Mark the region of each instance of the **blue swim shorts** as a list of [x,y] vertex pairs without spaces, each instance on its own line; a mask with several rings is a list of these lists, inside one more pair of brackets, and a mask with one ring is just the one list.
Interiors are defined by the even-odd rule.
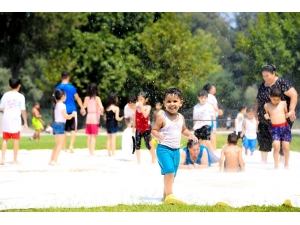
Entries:
[[257,139],[248,139],[248,138],[244,136],[243,141],[243,145],[245,149],[246,150],[250,149],[251,152],[255,152],[254,151],[256,147],[256,145]]
[[174,177],[176,177],[176,174],[179,166],[180,160],[180,149],[174,149],[164,145],[158,144],[157,146],[156,153],[161,170],[161,174],[163,175],[167,174],[174,173]]
[[273,141],[282,141],[291,142],[292,137],[291,134],[291,130],[290,126],[288,122],[286,122],[282,124],[271,124],[271,126],[270,128]]
[[53,126],[53,135],[58,135],[65,134],[65,123],[61,122],[54,122],[52,128]]

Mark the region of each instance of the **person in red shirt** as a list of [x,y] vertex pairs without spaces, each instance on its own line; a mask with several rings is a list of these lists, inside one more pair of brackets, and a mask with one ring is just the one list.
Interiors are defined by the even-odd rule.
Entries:
[[144,138],[145,144],[148,150],[149,150],[152,157],[152,163],[155,163],[156,161],[155,149],[152,140],[151,133],[150,118],[151,106],[147,104],[149,98],[148,97],[148,93],[141,91],[138,95],[138,102],[135,113],[134,120],[133,129],[135,129],[136,143],[136,147],[137,163],[140,164],[141,162],[140,157],[141,139]]

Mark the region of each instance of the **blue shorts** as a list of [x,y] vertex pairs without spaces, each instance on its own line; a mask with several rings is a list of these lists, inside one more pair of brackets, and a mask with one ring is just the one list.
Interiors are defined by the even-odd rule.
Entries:
[[107,129],[107,133],[109,134],[113,133],[117,133],[118,131],[118,127],[113,127],[115,128]]
[[53,135],[58,135],[65,134],[65,123],[61,122],[54,122],[52,128],[53,126]]
[[256,147],[256,145],[257,139],[249,139],[244,136],[243,141],[243,145],[245,149],[246,150],[250,149],[251,152],[255,152],[254,151]]
[[175,149],[169,148],[169,147],[164,145],[158,144],[157,146],[156,153],[161,170],[161,174],[163,175],[167,174],[174,173],[174,177],[176,177],[176,174],[179,166],[180,160],[180,149]]
[[275,141],[282,141],[291,142],[292,137],[291,134],[291,128],[288,122],[286,122],[282,124],[271,124],[270,130],[271,129],[272,140]]

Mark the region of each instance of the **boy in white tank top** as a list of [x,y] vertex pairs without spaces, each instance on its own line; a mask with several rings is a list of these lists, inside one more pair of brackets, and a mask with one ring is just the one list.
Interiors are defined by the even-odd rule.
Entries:
[[161,170],[161,174],[164,175],[164,182],[163,199],[164,203],[169,204],[186,204],[179,200],[174,197],[172,188],[177,171],[179,166],[180,158],[180,143],[182,134],[195,141],[199,141],[194,135],[190,133],[185,124],[184,117],[178,113],[179,108],[181,107],[183,103],[182,96],[181,92],[175,88],[171,88],[166,91],[164,97],[164,104],[166,111],[163,116],[158,117],[152,129],[152,134],[159,142],[158,147],[157,145],[156,153]]
[[254,110],[253,108],[249,108],[246,112],[247,113],[247,117],[248,118],[244,119],[242,130],[241,137],[245,137],[243,139],[243,146],[245,150],[245,154],[247,155],[248,154],[248,150],[249,148],[252,156],[253,154],[256,146],[257,138],[257,124],[258,126],[256,119],[255,120]]

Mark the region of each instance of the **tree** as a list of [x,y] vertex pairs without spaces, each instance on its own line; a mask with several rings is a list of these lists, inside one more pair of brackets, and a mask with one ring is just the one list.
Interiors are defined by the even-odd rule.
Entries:
[[249,57],[248,61],[243,63],[243,66],[247,73],[244,77],[244,81],[245,85],[250,85],[256,82],[260,82],[262,81],[260,70],[264,65],[272,63],[278,67],[277,75],[280,76],[292,74],[295,77],[299,70],[298,66],[299,64],[299,44],[293,39],[299,37],[300,33],[299,29],[295,28],[299,23],[300,15],[297,13],[259,13],[257,19],[257,24],[250,23],[249,30],[249,36],[245,36],[241,34],[238,35],[237,44],[237,50],[241,51]]
[[[26,59],[31,57],[35,54],[47,53],[51,49],[63,46],[68,42],[70,31],[75,26],[80,24],[84,21],[80,14],[70,13],[39,13],[20,12],[16,13],[0,13],[0,54],[3,58],[3,66],[10,69],[13,77],[18,77],[20,69],[23,67]],[[75,16],[79,15],[79,17]]]
[[146,27],[143,33],[138,35],[138,39],[142,44],[143,48],[142,55],[139,55],[142,74],[139,81],[141,84],[151,92],[152,96],[161,96],[164,91],[170,87],[177,87],[184,93],[195,88],[200,81],[205,79],[208,74],[219,71],[221,67],[218,62],[220,51],[216,44],[217,40],[213,38],[210,34],[206,34],[200,30],[193,36],[190,31],[188,21],[181,18],[175,13],[165,13],[158,21],[151,26]]

